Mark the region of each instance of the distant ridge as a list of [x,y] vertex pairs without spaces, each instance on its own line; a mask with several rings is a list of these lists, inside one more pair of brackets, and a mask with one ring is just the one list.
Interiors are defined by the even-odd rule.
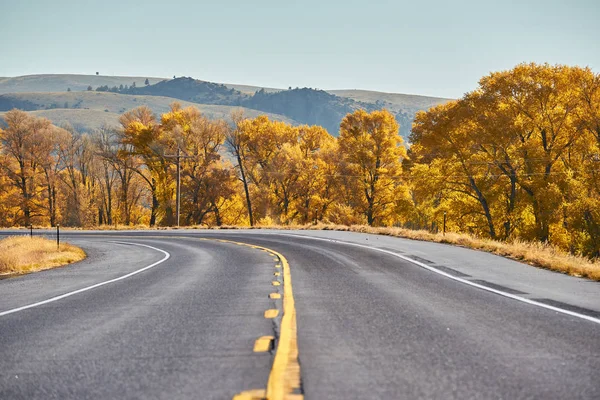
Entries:
[[[379,92],[364,90],[333,90],[327,91],[308,88],[283,89],[258,87],[249,85],[216,83],[185,77],[171,79],[152,77],[135,77],[92,75],[44,74],[0,79],[0,111],[6,111],[10,106],[30,110],[42,110],[62,108],[70,100],[63,100],[68,88],[72,94],[86,92],[86,101],[90,101],[97,88],[111,89],[117,93],[100,92],[111,95],[101,109],[97,104],[93,107],[108,113],[120,113],[132,106],[147,104],[157,112],[163,112],[166,103],[176,100],[189,102],[202,109],[202,105],[208,106],[243,107],[254,112],[246,112],[249,116],[257,113],[270,113],[273,118],[299,124],[322,125],[333,135],[337,135],[341,119],[348,113],[360,108],[370,111],[385,108],[394,114],[400,125],[400,133],[407,139],[416,112],[449,101],[449,99],[426,96]],[[131,100],[120,96],[140,96],[144,100],[132,105]],[[35,93],[47,95],[44,99],[34,101]],[[151,97],[161,97],[159,107]],[[91,85],[92,91],[86,91]]]
[[106,85],[110,87],[124,85],[130,86],[135,82],[137,86],[143,86],[146,78],[151,85],[165,80],[165,78],[149,77],[142,77],[91,75],[65,74],[45,74],[41,75],[29,75],[7,78],[0,78],[0,94],[9,93],[54,92],[66,92],[69,88],[73,91],[85,91],[88,86],[96,87]]

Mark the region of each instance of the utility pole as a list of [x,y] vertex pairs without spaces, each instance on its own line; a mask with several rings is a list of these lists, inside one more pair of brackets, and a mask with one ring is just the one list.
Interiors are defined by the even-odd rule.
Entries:
[[180,225],[180,191],[181,187],[180,176],[181,171],[180,164],[180,148],[178,145],[177,152],[177,175],[176,196],[176,223],[178,228]]
[[446,233],[446,221],[447,215],[446,211],[444,211],[443,216],[443,233],[444,237]]
[[179,144],[177,148],[177,153],[174,155],[163,155],[163,157],[168,158],[175,158],[176,162],[176,205],[176,226],[179,227],[180,225],[180,214],[181,192],[181,167],[180,163],[182,158],[195,158],[192,156],[182,156]]

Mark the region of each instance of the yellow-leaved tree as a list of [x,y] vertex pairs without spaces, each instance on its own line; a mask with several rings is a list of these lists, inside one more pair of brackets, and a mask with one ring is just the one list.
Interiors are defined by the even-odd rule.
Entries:
[[364,215],[369,225],[389,225],[396,222],[395,207],[399,197],[403,196],[404,190],[402,186],[402,162],[406,155],[406,151],[402,138],[399,134],[399,126],[392,114],[385,110],[368,113],[362,109],[348,115],[342,120],[340,128],[339,145],[341,173],[347,177],[346,184],[351,190],[347,192],[346,202],[357,212]]

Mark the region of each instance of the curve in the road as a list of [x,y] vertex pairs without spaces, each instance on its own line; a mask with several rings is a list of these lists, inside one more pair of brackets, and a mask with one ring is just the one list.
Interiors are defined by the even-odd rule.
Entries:
[[[358,247],[391,255],[409,262],[435,273],[464,284],[493,293],[534,306],[543,308],[592,322],[600,325],[600,319],[590,316],[561,308],[546,304],[493,288],[452,275],[414,259],[385,249],[354,243],[336,240],[335,242],[350,246]],[[326,239],[302,235],[286,234],[282,235],[300,237],[315,240],[326,241],[331,242],[331,239]]]
[[147,270],[153,268],[169,259],[171,255],[167,251],[148,245],[136,243],[124,242],[115,242],[114,243],[124,244],[150,248],[164,254],[163,258],[149,265],[122,276],[92,285],[73,291],[41,301],[4,311],[0,313],[0,317],[36,307],[50,303],[87,291],[112,283],[123,280]]
[[[296,314],[289,262],[282,254],[272,249],[261,246],[241,242],[222,239],[216,241],[241,245],[264,251],[274,256],[280,263],[275,267],[283,269],[283,314],[281,323],[278,343],[272,368],[268,380],[266,392],[266,398],[275,400],[284,399],[292,393],[298,400],[304,397],[299,393],[293,393],[300,390],[300,367],[298,357]],[[248,391],[235,396],[234,400],[252,399],[258,391]],[[272,285],[279,286],[279,281],[275,280]],[[274,310],[266,310],[265,317],[269,318],[267,313]],[[280,273],[276,271],[274,275],[279,278]],[[278,298],[272,294],[271,298]]]

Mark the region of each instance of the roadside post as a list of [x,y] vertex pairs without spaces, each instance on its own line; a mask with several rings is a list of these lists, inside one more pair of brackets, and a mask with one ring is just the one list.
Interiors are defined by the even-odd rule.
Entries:
[[447,215],[446,211],[444,211],[443,216],[443,234],[445,237],[446,229],[446,221]]
[[31,223],[30,225],[30,236],[32,239],[33,235],[33,227]]
[[57,224],[56,229],[57,229],[56,233],[57,231],[57,250],[60,250],[60,224]]

